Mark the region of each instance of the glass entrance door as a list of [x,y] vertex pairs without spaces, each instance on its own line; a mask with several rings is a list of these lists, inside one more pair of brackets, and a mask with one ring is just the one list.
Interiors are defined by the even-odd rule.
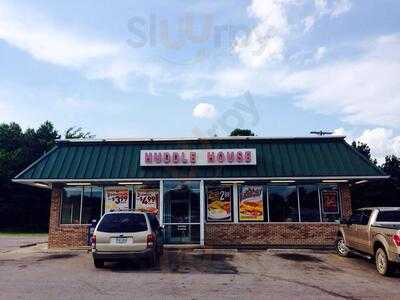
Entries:
[[164,181],[163,214],[165,229],[165,243],[174,244],[196,244],[200,243],[200,181]]

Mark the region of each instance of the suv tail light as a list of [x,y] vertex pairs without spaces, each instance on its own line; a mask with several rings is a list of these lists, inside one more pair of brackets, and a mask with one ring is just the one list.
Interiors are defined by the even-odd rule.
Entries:
[[156,239],[154,234],[151,234],[147,235],[147,248],[149,248],[153,247],[154,243]]
[[393,242],[394,242],[396,246],[400,247],[400,231],[399,231],[394,235],[393,236]]
[[91,239],[91,244],[93,249],[97,248],[96,247],[96,235],[93,235]]

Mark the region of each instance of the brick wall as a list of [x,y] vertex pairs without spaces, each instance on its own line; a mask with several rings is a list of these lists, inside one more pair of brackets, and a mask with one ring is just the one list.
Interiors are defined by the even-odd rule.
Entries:
[[[205,226],[205,245],[208,246],[302,246],[333,246],[336,238],[338,225],[330,223],[265,223],[215,224],[206,223]],[[342,215],[345,217],[351,215],[351,199],[349,187],[345,184],[340,187]]]
[[60,225],[60,221],[61,199],[61,195],[62,189],[58,187],[54,187],[52,191],[51,205],[50,210],[49,231],[48,244],[49,248],[72,248],[77,247],[86,246],[87,242],[88,225]]

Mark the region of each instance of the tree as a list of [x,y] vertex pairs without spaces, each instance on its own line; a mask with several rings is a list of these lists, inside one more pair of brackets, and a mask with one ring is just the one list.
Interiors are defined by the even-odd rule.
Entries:
[[385,162],[382,166],[383,171],[387,174],[391,176],[393,179],[400,180],[400,160],[397,156],[393,155],[389,155],[385,157]]
[[377,160],[372,158],[371,154],[371,150],[369,146],[365,143],[363,143],[359,141],[353,141],[351,145],[351,146],[366,158],[372,163],[376,165],[377,165]]
[[4,124],[0,124],[0,226],[0,230],[9,228],[13,229],[46,230],[48,223],[50,199],[50,191],[13,183],[11,179],[46,152],[55,146],[55,140],[60,137],[58,133],[51,122],[46,121],[36,130],[28,127],[24,132],[18,124],[14,123]]
[[252,131],[248,129],[243,129],[237,128],[233,130],[230,134],[230,136],[253,136],[255,135]]
[[65,133],[65,138],[68,139],[90,139],[95,137],[95,135],[92,135],[90,131],[85,132],[82,127],[69,127]]

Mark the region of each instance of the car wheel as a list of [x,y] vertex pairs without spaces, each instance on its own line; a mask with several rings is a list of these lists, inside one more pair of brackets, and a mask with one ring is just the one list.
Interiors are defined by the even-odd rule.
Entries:
[[96,259],[94,259],[94,264],[96,268],[103,268],[104,266],[104,260]]
[[151,267],[155,267],[157,262],[157,257],[156,250],[155,250],[149,255],[148,260],[148,266]]
[[393,271],[393,267],[390,263],[388,259],[387,255],[384,249],[382,248],[378,248],[375,255],[376,268],[379,274],[383,275],[384,276],[389,276]]
[[345,257],[349,256],[349,250],[345,243],[344,238],[341,236],[339,236],[336,241],[336,250],[339,256]]

